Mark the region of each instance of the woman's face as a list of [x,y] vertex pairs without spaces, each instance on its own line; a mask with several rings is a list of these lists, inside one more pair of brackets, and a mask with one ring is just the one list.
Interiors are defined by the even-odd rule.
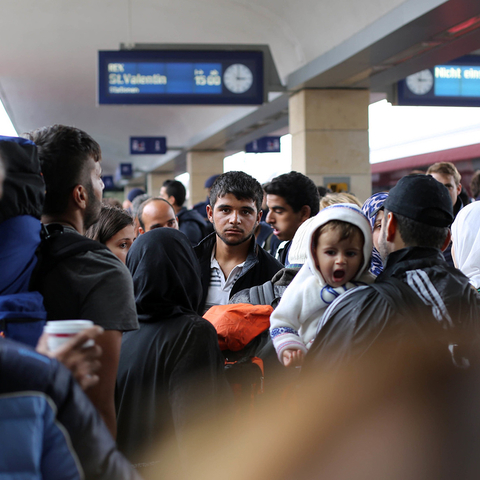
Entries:
[[372,233],[373,240],[373,244],[377,251],[379,250],[379,246],[378,248],[379,242],[380,233],[383,217],[384,219],[384,211],[380,210],[377,215],[374,225]]
[[135,234],[133,225],[128,225],[128,226],[119,231],[107,241],[105,244],[112,252],[115,255],[125,264],[128,251],[132,245],[135,238]]

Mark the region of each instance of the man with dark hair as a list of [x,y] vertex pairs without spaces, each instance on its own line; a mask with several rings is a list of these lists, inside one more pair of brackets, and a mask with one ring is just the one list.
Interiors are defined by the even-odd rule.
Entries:
[[123,208],[126,210],[130,213],[132,213],[131,208],[132,210],[132,204],[133,200],[139,196],[146,194],[144,193],[146,192],[142,189],[137,187],[131,190],[128,194],[126,199],[124,200],[123,204]]
[[[449,193],[453,207],[454,219],[460,210],[464,205],[460,196],[462,189],[461,180],[461,176],[454,164],[450,162],[439,162],[430,166],[427,171],[427,175],[430,175],[445,186]],[[451,242],[443,252],[444,257],[448,264],[453,267],[454,265],[451,253]]]
[[225,173],[217,178],[212,186],[210,194],[210,203],[207,207],[208,218],[216,230],[194,248],[201,265],[203,293],[202,307],[204,311],[214,305],[228,304],[232,295],[243,289],[262,284],[271,278],[283,266],[256,244],[254,233],[262,214],[261,209],[263,191],[259,182],[246,173],[237,171]]
[[307,219],[316,215],[319,211],[319,204],[320,198],[317,188],[311,179],[304,175],[298,172],[293,171],[289,173],[281,175],[273,179],[269,184],[265,185],[265,191],[267,195],[267,205],[269,210],[265,221],[272,226],[275,234],[281,242],[276,251],[271,253],[285,265],[287,260],[288,251],[295,233],[300,225]]
[[155,197],[148,199],[140,205],[137,216],[139,224],[139,234],[143,234],[153,229],[166,227],[167,228],[173,228],[178,230],[178,222],[172,205],[165,199],[158,197]]
[[[96,221],[100,212],[103,186],[100,163],[101,153],[99,144],[86,133],[74,127],[54,125],[24,135],[36,144],[46,186],[46,195],[42,218],[46,233],[43,241],[36,284],[43,295],[48,320],[89,319],[107,330],[97,343],[102,347],[101,367],[99,374],[100,382],[88,391],[88,395],[101,414],[114,437],[116,433],[114,393],[121,341],[123,331],[138,329],[138,324],[131,277],[124,264],[104,246],[82,236],[88,227]],[[67,247],[62,250],[58,248],[59,244]]]
[[317,330],[317,336],[306,357],[305,368],[332,367],[348,360],[355,360],[368,350],[372,344],[386,338],[392,343],[392,353],[406,335],[412,332],[421,339],[427,329],[438,333],[436,340],[444,343],[446,355],[450,351],[454,362],[459,365],[463,362],[453,347],[464,328],[478,329],[480,319],[478,298],[467,277],[458,270],[449,267],[445,261],[441,251],[450,241],[449,226],[453,220],[452,205],[448,190],[439,182],[427,175],[409,175],[400,179],[385,201],[379,249],[385,264],[384,270],[377,278],[375,284],[354,289],[340,296],[327,310]]
[[194,210],[187,210],[187,208],[183,206],[186,198],[186,190],[183,184],[176,180],[166,180],[160,190],[160,196],[166,200],[172,205],[178,220],[179,230],[185,234],[193,246],[197,245],[207,234],[207,226],[206,222],[200,214]]

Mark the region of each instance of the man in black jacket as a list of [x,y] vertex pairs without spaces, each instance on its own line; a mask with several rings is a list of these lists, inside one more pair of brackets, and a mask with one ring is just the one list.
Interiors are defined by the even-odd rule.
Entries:
[[179,230],[186,235],[193,247],[196,245],[212,230],[207,231],[207,224],[203,217],[195,210],[188,210],[184,205],[186,197],[186,190],[184,186],[180,181],[174,180],[166,180],[160,190],[160,196],[169,202],[172,206],[177,217]]
[[449,226],[453,220],[452,203],[447,189],[432,177],[423,175],[410,175],[402,178],[392,190],[384,204],[384,218],[381,230],[380,251],[385,263],[385,269],[373,285],[353,289],[340,297],[327,309],[318,330],[316,338],[306,357],[305,370],[336,367],[344,362],[357,359],[368,351],[371,345],[382,339],[387,339],[392,342],[391,352],[409,334],[413,333],[428,345],[433,341],[445,342],[445,351],[450,350],[454,363],[463,364],[462,356],[455,352],[456,339],[462,331],[469,330],[476,338],[479,325],[479,300],[467,277],[457,270],[447,265],[441,251],[448,245],[450,238]]
[[255,244],[254,233],[262,214],[261,209],[263,189],[257,180],[243,172],[229,172],[219,176],[212,186],[210,197],[210,203],[207,207],[208,218],[213,225],[215,231],[204,239],[195,249],[201,265],[202,273],[203,298],[201,307],[205,312],[210,306],[228,304],[231,296],[242,289],[262,284],[272,277],[283,266],[269,254]]

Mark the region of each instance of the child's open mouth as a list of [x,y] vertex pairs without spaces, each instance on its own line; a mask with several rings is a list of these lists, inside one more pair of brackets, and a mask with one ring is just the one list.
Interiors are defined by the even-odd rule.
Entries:
[[333,277],[336,282],[340,281],[344,278],[345,274],[345,271],[341,270],[336,270],[335,272],[334,270]]

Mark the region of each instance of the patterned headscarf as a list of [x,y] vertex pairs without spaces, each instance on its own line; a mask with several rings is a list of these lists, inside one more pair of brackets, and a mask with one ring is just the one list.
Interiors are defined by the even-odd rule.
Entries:
[[[366,200],[362,208],[363,212],[367,218],[373,231],[378,211],[380,207],[382,207],[385,201],[389,194],[384,192],[380,192],[375,194],[374,194]],[[370,270],[374,275],[378,276],[383,270],[383,263],[380,255],[378,251],[373,247]]]

